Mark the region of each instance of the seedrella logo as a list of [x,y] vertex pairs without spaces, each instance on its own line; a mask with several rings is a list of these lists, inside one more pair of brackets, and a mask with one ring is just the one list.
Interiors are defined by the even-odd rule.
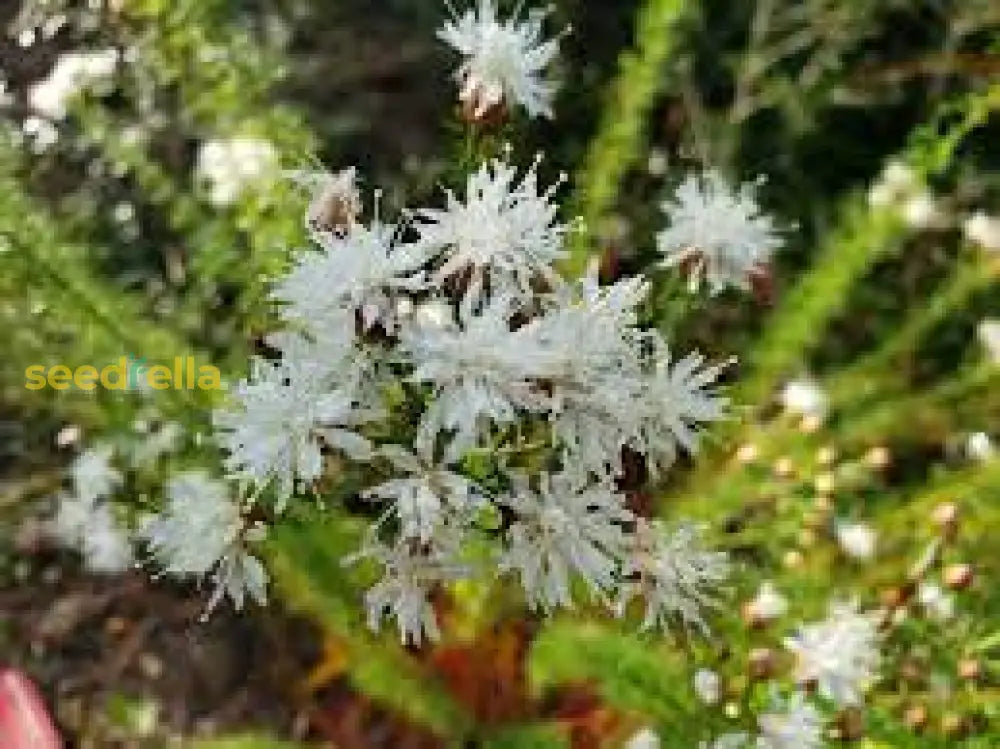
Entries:
[[218,368],[209,364],[198,364],[193,357],[176,357],[168,363],[147,363],[146,358],[124,355],[114,362],[99,368],[93,365],[82,365],[74,369],[62,364],[48,366],[40,364],[29,366],[25,372],[25,387],[29,390],[41,390],[47,387],[56,390],[76,389],[90,391],[100,388],[108,390],[135,391],[158,390],[221,390],[221,374]]

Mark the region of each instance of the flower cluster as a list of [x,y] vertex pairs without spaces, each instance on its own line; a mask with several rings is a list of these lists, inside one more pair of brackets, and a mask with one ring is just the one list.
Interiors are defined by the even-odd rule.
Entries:
[[[518,580],[530,605],[546,611],[574,605],[574,579],[581,579],[592,597],[623,613],[636,596],[644,600],[646,627],[673,619],[703,627],[700,612],[728,571],[723,555],[703,550],[693,527],[669,528],[633,515],[619,487],[626,452],[640,456],[651,473],[668,468],[680,450],[695,451],[702,425],[724,417],[726,402],[711,389],[721,371],[697,354],[675,357],[659,332],[639,328],[638,311],[649,287],[640,277],[601,286],[595,269],[577,283],[563,280],[555,270],[568,228],[558,221],[553,188],[540,189],[536,163],[523,172],[503,160],[493,160],[469,176],[464,196],[448,192],[445,207],[410,210],[400,226],[359,220],[360,206],[352,170],[336,175],[294,175],[315,191],[305,223],[316,248],[302,252],[273,289],[283,328],[266,339],[275,356],[254,359],[250,377],[233,389],[231,403],[216,414],[217,438],[225,453],[228,473],[257,504],[271,499],[267,511],[280,516],[294,496],[317,485],[332,454],[365,464],[376,478],[361,496],[379,510],[359,558],[381,565],[384,577],[366,596],[370,624],[375,628],[387,612],[396,618],[403,639],[417,642],[438,632],[428,597],[438,585],[476,572],[464,555],[470,533],[492,534],[498,546],[494,568]],[[153,547],[176,559],[171,540],[183,535],[176,524],[215,523],[219,552],[239,534],[238,515],[217,516],[206,508],[197,512],[176,512],[147,531]],[[183,562],[177,570],[205,573],[208,565]]]

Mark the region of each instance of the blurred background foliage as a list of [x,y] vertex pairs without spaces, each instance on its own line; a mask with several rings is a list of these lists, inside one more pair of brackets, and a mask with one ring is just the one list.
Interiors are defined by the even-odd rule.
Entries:
[[[165,425],[181,425],[181,447],[130,479],[135,509],[156,503],[163,474],[174,464],[213,463],[206,435],[212,393],[24,390],[26,366],[110,362],[123,355],[159,361],[193,353],[238,379],[268,320],[267,281],[303,242],[302,196],[293,186],[242,171],[270,160],[287,168],[357,166],[386,214],[439,196],[475,155],[455,111],[450,61],[433,36],[447,10],[425,0],[94,0],[13,0],[0,5],[0,343],[0,656],[38,678],[64,730],[81,746],[162,746],[171,737],[210,735],[199,747],[291,747],[281,741],[330,741],[336,746],[618,747],[648,726],[667,747],[686,747],[745,722],[767,692],[762,676],[781,669],[780,639],[795,622],[821,616],[830,596],[854,596],[889,616],[886,665],[864,716],[839,715],[831,739],[875,747],[994,747],[1000,744],[1000,561],[1000,469],[989,444],[1000,435],[1000,344],[981,322],[1000,316],[1000,241],[971,219],[1000,215],[1000,5],[990,0],[557,0],[552,28],[571,24],[557,71],[564,82],[553,122],[514,121],[488,137],[513,142],[519,155],[544,151],[543,172],[568,174],[566,219],[582,218],[567,273],[598,255],[610,275],[646,268],[662,223],[659,204],[686,172],[714,166],[735,180],[763,178],[761,199],[787,229],[787,247],[756,298],[695,299],[667,275],[659,277],[648,321],[670,331],[678,346],[739,356],[730,374],[737,411],[696,462],[637,498],[661,515],[699,517],[738,563],[738,575],[710,639],[640,635],[591,611],[542,623],[498,589],[458,588],[441,593],[445,642],[417,653],[366,630],[358,603],[364,581],[339,564],[360,533],[349,499],[333,516],[305,510],[268,542],[276,596],[269,609],[197,622],[200,593],[130,575],[109,579],[87,574],[70,554],[46,548],[30,531],[81,444],[148,445]],[[111,67],[46,113],[38,91],[68,53],[116,50]],[[918,588],[946,582],[961,564],[975,570],[970,583],[953,592],[956,614],[940,623],[913,601]],[[764,580],[772,580],[791,603],[782,621],[760,628],[736,612]],[[866,522],[879,533],[875,560],[852,560],[836,542],[837,522]],[[698,667],[715,668],[725,679],[725,709],[701,705],[689,684]],[[826,396],[821,406],[790,402],[789,381]],[[944,523],[941,508],[954,505],[960,520]]]

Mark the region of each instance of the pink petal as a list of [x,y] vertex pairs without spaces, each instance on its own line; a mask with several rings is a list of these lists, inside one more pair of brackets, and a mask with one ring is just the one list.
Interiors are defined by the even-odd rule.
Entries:
[[58,734],[41,696],[34,684],[21,672],[10,669],[0,670],[0,746],[4,749],[63,749],[64,745]]

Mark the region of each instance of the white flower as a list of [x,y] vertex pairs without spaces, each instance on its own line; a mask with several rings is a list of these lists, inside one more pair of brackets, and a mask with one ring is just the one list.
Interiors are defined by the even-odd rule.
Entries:
[[637,732],[624,744],[623,749],[660,749],[661,745],[659,737],[653,729],[647,727],[642,729]]
[[70,467],[70,474],[75,492],[82,500],[91,502],[96,499],[109,496],[121,482],[121,474],[111,466],[112,448],[105,446],[99,446],[81,453],[73,462]]
[[149,544],[152,554],[168,574],[202,576],[211,570],[239,538],[245,526],[238,506],[231,498],[228,486],[210,478],[203,472],[197,471],[176,475],[170,479],[167,486],[167,503],[161,515],[156,516],[145,523],[139,535]]
[[833,603],[827,620],[802,626],[796,635],[785,640],[785,645],[797,658],[796,678],[800,683],[815,682],[821,694],[840,705],[857,705],[861,700],[862,691],[875,676],[879,660],[877,624],[873,617],[858,613],[856,604]]
[[321,440],[357,459],[366,459],[370,453],[369,442],[350,429],[375,414],[357,408],[354,387],[335,389],[322,377],[323,371],[311,360],[289,357],[276,364],[255,358],[251,379],[239,383],[234,394],[235,408],[215,411],[216,438],[227,452],[226,467],[232,477],[261,486],[273,480],[276,484],[280,510],[295,488],[296,480],[307,483],[316,480],[322,473]]
[[632,518],[625,508],[624,497],[601,485],[582,488],[574,485],[573,479],[561,474],[554,475],[542,474],[537,492],[531,490],[523,478],[519,478],[516,493],[500,501],[509,506],[519,517],[508,530],[505,549],[497,561],[502,572],[516,572],[530,604],[539,609],[548,611],[561,607],[572,607],[571,575],[578,574],[597,598],[605,599],[614,587],[618,561],[625,551],[627,541],[621,525]]
[[77,94],[87,89],[100,90],[107,85],[113,75],[119,59],[117,49],[106,49],[87,52],[70,52],[59,57],[48,76],[30,87],[28,93],[28,104],[34,111],[51,119],[58,120],[65,118],[69,102]]
[[980,210],[965,220],[962,227],[966,240],[977,244],[989,251],[1000,251],[1000,217],[991,216]]
[[996,456],[997,450],[992,440],[988,434],[984,432],[976,432],[968,436],[965,447],[967,456],[973,460],[984,462],[992,459]]
[[404,478],[395,478],[365,491],[362,496],[370,499],[375,498],[392,501],[394,511],[400,522],[402,536],[409,539],[417,538],[424,543],[430,542],[442,524],[449,520],[458,519],[480,504],[477,488],[470,480],[445,468],[434,465],[398,445],[386,445],[379,449],[380,454],[388,458],[396,469],[410,474]]
[[638,397],[633,404],[643,416],[640,438],[629,444],[650,458],[650,468],[670,466],[675,452],[670,440],[690,453],[697,452],[701,425],[720,420],[725,416],[728,399],[717,394],[709,388],[719,377],[725,365],[706,365],[704,357],[696,351],[673,363],[666,348],[661,342],[652,373],[643,379]]
[[707,705],[715,705],[721,700],[721,678],[717,672],[707,669],[699,669],[695,674],[693,682],[694,691],[701,702]]
[[804,698],[802,694],[797,693],[789,699],[787,707],[780,712],[772,712],[761,715],[758,720],[761,733],[757,741],[757,749],[819,749],[823,744],[823,724],[822,717],[818,710]]
[[926,190],[918,193],[907,199],[902,208],[902,213],[904,220],[909,227],[918,230],[924,230],[940,228],[947,224],[947,218],[932,194]]
[[664,254],[663,266],[689,265],[691,286],[697,289],[703,277],[708,283],[711,292],[716,293],[728,286],[748,289],[750,277],[768,263],[772,255],[782,244],[773,219],[762,213],[753,193],[753,185],[744,185],[735,193],[717,171],[711,171],[699,177],[691,175],[681,184],[672,200],[663,205],[671,226],[659,233],[657,241],[660,252]]
[[646,606],[643,628],[647,629],[666,625],[672,619],[677,619],[686,626],[696,626],[703,631],[707,630],[702,614],[704,608],[716,606],[715,589],[730,575],[727,555],[722,552],[707,551],[702,545],[698,528],[684,524],[670,533],[660,521],[639,521],[636,528],[633,553],[625,560],[622,571],[626,579],[634,576],[638,581],[625,588],[620,606],[622,611],[629,596],[637,593],[645,598]]
[[980,322],[977,331],[978,337],[982,345],[985,349],[989,359],[993,364],[1000,365],[1000,320],[996,319],[986,319]]
[[868,524],[857,522],[837,522],[835,526],[835,536],[842,551],[850,558],[860,561],[869,561],[875,556],[877,544],[877,532]]
[[542,27],[546,12],[533,10],[522,23],[515,18],[499,21],[493,0],[479,0],[477,10],[468,10],[460,17],[447,22],[438,33],[439,37],[465,57],[456,74],[461,84],[460,100],[474,109],[475,116],[482,117],[491,109],[505,102],[515,102],[523,106],[531,117],[543,116],[551,117],[555,86],[544,78],[544,73],[558,51],[558,39],[544,39]]
[[178,576],[211,577],[216,587],[206,610],[212,610],[224,594],[228,594],[237,609],[241,609],[247,592],[261,605],[265,604],[267,576],[260,561],[248,554],[242,545],[244,540],[262,540],[264,530],[258,526],[247,527],[238,506],[231,497],[228,486],[198,470],[173,476],[167,484],[167,505],[161,514],[146,521],[138,534],[147,542],[153,556],[168,574]]
[[[374,224],[371,228],[359,225],[346,234],[328,234],[322,237],[322,251],[301,253],[289,273],[276,284],[271,296],[283,304],[282,313],[286,320],[303,322],[308,331],[321,335],[323,330],[330,327],[341,328],[352,319],[355,308],[363,313],[366,329],[394,309],[387,292],[400,288],[417,288],[422,282],[409,276],[423,261],[422,255],[412,246],[395,242],[396,230],[393,226]],[[352,313],[348,319],[343,313],[348,310]]]
[[351,563],[359,559],[372,559],[383,566],[383,578],[364,594],[368,625],[374,631],[379,631],[383,616],[387,614],[395,618],[399,629],[401,642],[405,645],[409,642],[419,646],[425,637],[431,640],[439,639],[440,633],[433,607],[428,599],[429,594],[441,583],[462,578],[467,574],[465,568],[453,561],[453,550],[435,547],[423,548],[404,539],[391,547],[377,542],[344,562]]
[[819,419],[824,418],[829,408],[829,402],[827,394],[813,379],[803,378],[787,382],[781,393],[781,402],[786,412],[801,417]]
[[110,507],[106,502],[92,508],[90,516],[81,533],[82,537],[80,548],[86,567],[93,572],[111,574],[123,572],[129,569],[133,563],[133,556],[128,537],[115,520]]
[[563,256],[563,243],[566,227],[556,222],[556,206],[551,200],[555,187],[539,193],[536,164],[518,181],[516,168],[500,160],[493,160],[468,177],[465,203],[448,191],[446,210],[428,209],[413,212],[420,221],[416,226],[420,234],[419,245],[434,257],[443,254],[446,259],[433,275],[433,280],[439,284],[449,277],[468,269],[472,270],[467,293],[475,302],[488,282],[492,295],[518,293],[526,297],[532,296],[531,282],[541,276],[554,286],[560,281],[550,266]]
[[454,433],[445,458],[449,463],[480,443],[491,424],[514,423],[521,410],[544,411],[549,403],[532,381],[533,351],[539,344],[530,340],[528,329],[510,330],[513,308],[505,299],[492,302],[478,314],[465,319],[461,325],[427,327],[418,319],[400,331],[400,350],[416,365],[410,380],[431,384],[434,397],[419,423],[416,447],[418,452],[431,455],[436,438],[442,432]]
[[762,622],[771,622],[784,616],[788,609],[788,601],[777,589],[771,581],[763,581],[755,597],[750,601],[749,606],[751,614]]
[[206,608],[206,616],[218,603],[224,594],[228,596],[237,610],[242,610],[247,593],[260,606],[266,606],[268,576],[263,564],[259,559],[251,555],[243,547],[233,546],[223,557],[211,576],[215,589]]
[[869,192],[869,205],[876,208],[887,208],[895,206],[918,191],[920,187],[920,181],[915,171],[905,163],[893,160],[888,163],[879,178],[872,186]]
[[132,563],[132,552],[127,536],[118,525],[109,505],[98,502],[97,496],[63,495],[59,497],[56,513],[50,524],[51,534],[63,546],[81,553],[86,567],[96,573],[117,573],[128,569]]
[[741,749],[746,746],[749,738],[745,733],[728,733],[717,738],[711,742],[700,742],[699,749]]
[[953,618],[955,611],[954,597],[939,585],[935,583],[922,582],[918,588],[917,599],[925,611],[933,618],[942,622],[947,621]]
[[213,205],[224,207],[235,203],[247,187],[277,173],[278,157],[273,145],[268,141],[246,137],[238,137],[226,140],[209,140],[202,143],[198,152],[195,170],[198,178],[207,184],[209,191],[209,198]]

